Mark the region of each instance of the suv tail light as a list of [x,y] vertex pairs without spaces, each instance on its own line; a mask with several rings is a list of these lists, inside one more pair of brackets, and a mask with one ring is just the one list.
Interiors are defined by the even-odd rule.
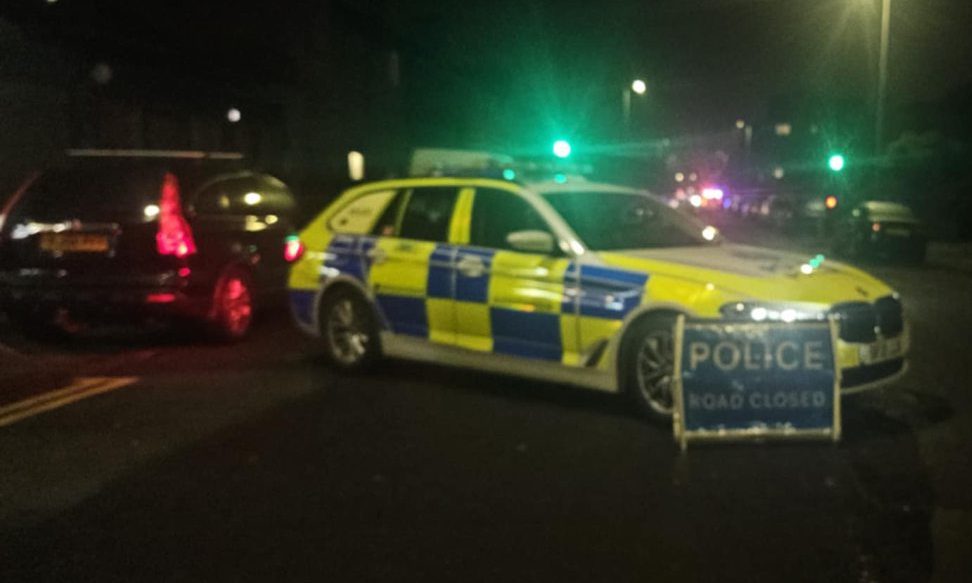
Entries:
[[158,231],[156,237],[158,253],[164,255],[173,255],[179,258],[183,258],[196,252],[196,248],[190,227],[182,212],[178,180],[173,173],[166,173],[163,180],[160,197],[158,219]]
[[284,259],[289,263],[294,262],[301,258],[305,250],[304,245],[296,235],[291,235],[286,237],[284,245]]

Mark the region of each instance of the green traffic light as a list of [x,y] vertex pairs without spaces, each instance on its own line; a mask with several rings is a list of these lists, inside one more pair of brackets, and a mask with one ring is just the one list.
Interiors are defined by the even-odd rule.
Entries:
[[828,162],[829,169],[835,172],[840,172],[844,168],[845,164],[845,159],[843,155],[839,154],[834,154],[829,157]]
[[506,168],[502,171],[502,175],[504,179],[510,181],[515,180],[516,176],[516,171],[511,168]]
[[557,140],[553,143],[553,154],[559,158],[566,158],[570,156],[572,148],[569,142],[565,140],[561,139]]

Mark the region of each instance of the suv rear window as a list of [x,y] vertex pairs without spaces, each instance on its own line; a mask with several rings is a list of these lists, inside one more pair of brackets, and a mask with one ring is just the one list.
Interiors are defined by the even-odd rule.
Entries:
[[284,183],[270,176],[253,174],[242,176],[228,176],[215,179],[204,187],[202,191],[195,196],[192,205],[197,213],[203,215],[235,215],[259,213],[273,213],[288,214],[295,209],[296,203],[292,195]]
[[146,206],[150,204],[157,204],[163,171],[158,168],[142,167],[121,167],[114,165],[86,166],[51,170],[41,175],[30,187],[13,210],[13,216],[22,219],[39,220],[61,220],[73,218],[95,220],[142,215]]

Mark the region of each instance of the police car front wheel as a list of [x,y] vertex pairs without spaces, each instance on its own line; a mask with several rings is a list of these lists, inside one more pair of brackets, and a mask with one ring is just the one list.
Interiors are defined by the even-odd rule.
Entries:
[[667,315],[660,315],[647,318],[637,323],[628,338],[623,363],[626,374],[625,388],[628,395],[643,412],[656,419],[668,420],[673,412],[673,396],[672,383],[674,368],[674,318]]
[[327,358],[335,365],[348,370],[364,368],[377,357],[377,332],[373,312],[365,301],[356,293],[345,290],[338,290],[327,296],[321,305],[322,323],[321,335],[324,343]]

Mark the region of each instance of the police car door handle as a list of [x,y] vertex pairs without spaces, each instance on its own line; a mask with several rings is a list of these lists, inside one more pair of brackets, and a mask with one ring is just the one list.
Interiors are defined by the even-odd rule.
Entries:
[[485,274],[486,268],[482,259],[473,255],[468,255],[461,258],[458,263],[457,266],[458,271],[464,276],[473,278],[482,276]]
[[371,260],[373,264],[378,264],[382,263],[386,260],[387,256],[386,252],[382,249],[378,248],[373,248],[366,251],[366,256]]

